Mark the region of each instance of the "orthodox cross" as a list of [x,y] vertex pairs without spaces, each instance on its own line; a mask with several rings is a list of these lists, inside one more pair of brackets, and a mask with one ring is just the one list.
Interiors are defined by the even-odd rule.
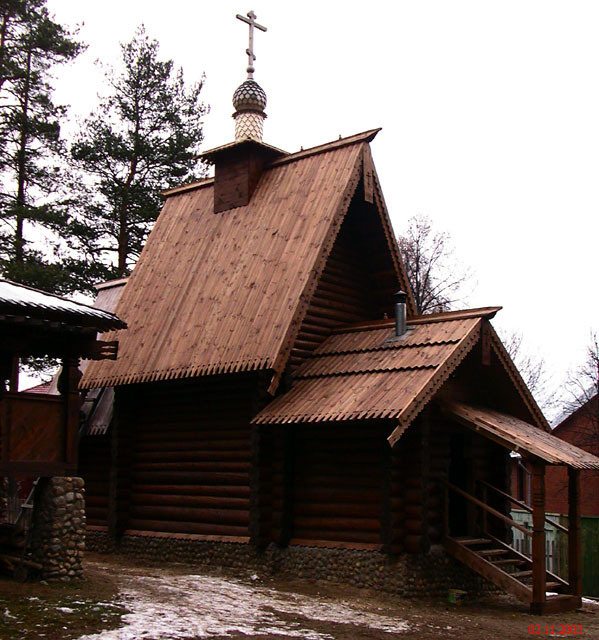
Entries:
[[267,28],[255,22],[256,14],[251,10],[247,15],[247,17],[237,14],[236,18],[244,22],[249,25],[249,47],[246,51],[248,58],[248,68],[247,66],[248,79],[253,79],[254,68],[253,64],[256,58],[253,51],[254,27],[266,33]]

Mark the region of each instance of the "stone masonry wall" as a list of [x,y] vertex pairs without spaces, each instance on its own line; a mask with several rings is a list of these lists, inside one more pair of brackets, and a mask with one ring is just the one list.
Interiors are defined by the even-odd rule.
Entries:
[[32,558],[43,566],[40,578],[52,581],[68,581],[82,577],[82,558],[85,547],[85,517],[84,482],[82,478],[74,477],[54,477],[41,479],[35,499],[32,520],[31,546],[30,546]]
[[393,557],[374,551],[295,546],[283,549],[271,543],[263,552],[248,544],[207,541],[153,536],[124,536],[118,545],[111,544],[107,534],[99,531],[93,531],[87,540],[87,548],[94,551],[122,553],[158,562],[164,560],[188,563],[196,565],[231,567],[262,571],[272,574],[287,575],[371,588],[407,597],[445,597],[450,588],[463,589],[473,596],[495,589],[493,585],[451,558],[440,547],[428,554],[404,554]]

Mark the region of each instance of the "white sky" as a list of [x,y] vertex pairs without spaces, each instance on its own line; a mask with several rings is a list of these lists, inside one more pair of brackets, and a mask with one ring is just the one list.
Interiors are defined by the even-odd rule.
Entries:
[[503,305],[495,325],[522,331],[526,348],[545,357],[558,382],[567,368],[582,362],[591,327],[599,328],[596,251],[599,228],[599,84],[596,77],[599,64],[599,4],[595,1],[512,0],[322,1],[293,2],[262,0],[245,5],[228,1],[47,0],[59,23],[83,23],[80,36],[90,47],[76,62],[60,73],[56,99],[71,105],[73,115],[85,116],[96,103],[102,76],[93,61],[117,62],[120,42],[129,41],[142,21],[149,35],[160,41],[162,57],[174,59],[191,83],[206,73],[204,100],[212,106],[205,123],[205,150],[233,140],[231,93],[245,79],[247,27],[234,18],[253,9],[268,31],[255,33],[256,79],[268,94],[264,141],[291,152],[375,127],[383,127],[371,147],[395,230],[401,231],[410,215],[428,214],[437,229],[450,231],[459,257],[475,271],[479,286],[468,301],[469,306]]

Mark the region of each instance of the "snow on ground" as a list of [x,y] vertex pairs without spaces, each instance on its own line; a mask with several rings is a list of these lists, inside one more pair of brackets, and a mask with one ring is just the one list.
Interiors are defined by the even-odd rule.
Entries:
[[410,626],[403,620],[358,609],[355,605],[330,599],[280,591],[234,579],[202,575],[174,575],[154,576],[133,575],[120,589],[123,604],[131,612],[121,618],[124,625],[119,629],[83,636],[78,640],[170,640],[194,638],[209,638],[216,635],[225,636],[234,633],[250,635],[256,634],[317,640],[329,640],[334,637],[328,633],[312,628],[310,621],[348,624],[395,634],[407,631]]

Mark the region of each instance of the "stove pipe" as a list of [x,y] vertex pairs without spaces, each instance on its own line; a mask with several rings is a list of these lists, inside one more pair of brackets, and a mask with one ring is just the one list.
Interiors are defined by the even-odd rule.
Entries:
[[395,334],[397,338],[406,332],[406,310],[407,294],[401,290],[394,294],[395,320]]

